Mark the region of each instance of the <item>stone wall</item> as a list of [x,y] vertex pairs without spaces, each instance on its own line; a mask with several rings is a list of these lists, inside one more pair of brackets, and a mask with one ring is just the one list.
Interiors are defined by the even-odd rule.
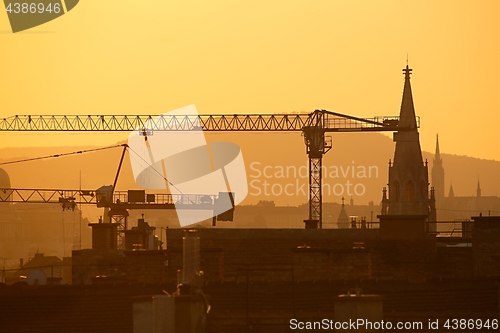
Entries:
[[372,279],[372,272],[371,268],[372,262],[372,253],[364,248],[358,247],[339,249],[333,250],[326,248],[297,248],[292,250],[293,254],[293,264],[294,280],[299,282],[304,281],[331,280],[368,279]]
[[473,253],[472,247],[451,247],[441,246],[437,248],[438,266],[438,270],[437,272],[438,276],[446,278],[451,277],[456,277],[465,278],[474,276]]
[[[296,229],[198,229],[201,245],[201,270],[205,271],[205,281],[244,281],[248,278],[253,281],[289,281],[293,279],[304,281],[363,279],[425,279],[435,275],[437,264],[436,241],[434,237],[410,240],[402,240],[380,239],[377,229],[340,229],[318,230]],[[174,281],[175,271],[182,268],[182,245],[183,229],[167,229],[169,261],[168,282]]]
[[[438,245],[435,237],[431,236],[409,239],[390,239],[380,236],[378,229],[328,229],[324,230],[298,229],[201,229],[197,230],[200,238],[200,268],[205,282],[242,282],[248,280],[258,282],[342,280],[394,280],[423,281],[435,277],[440,278],[482,276],[500,276],[500,264],[494,259],[500,256],[500,230],[474,230],[472,247],[448,247],[442,242]],[[176,283],[178,272],[182,267],[183,237],[186,229],[167,229],[167,252],[155,251],[129,251],[89,250],[74,251],[73,272],[75,283],[91,283],[94,276],[121,277],[129,283]]]
[[128,283],[151,284],[157,284],[164,283],[166,280],[167,255],[165,250],[141,250],[137,251],[125,251],[126,264],[125,269],[126,278]]
[[119,278],[124,277],[125,259],[123,251],[111,250],[101,250],[88,249],[84,250],[76,250],[72,252],[72,283],[77,285],[86,284],[92,284],[94,280],[97,276],[111,278]]

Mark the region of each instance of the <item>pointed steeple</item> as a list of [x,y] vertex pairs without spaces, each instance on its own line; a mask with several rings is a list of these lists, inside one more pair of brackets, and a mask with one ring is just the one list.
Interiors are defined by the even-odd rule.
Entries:
[[412,71],[407,64],[405,69],[402,70],[405,76],[405,80],[402,101],[400,111],[399,127],[404,127],[417,128],[417,124],[413,100],[411,84],[410,83],[410,76]]
[[451,183],[448,197],[450,198],[454,198],[455,196],[454,197],[454,192],[452,184]]
[[[412,70],[406,64],[406,68],[403,71],[405,78],[403,93],[400,111],[398,127],[402,128],[402,129],[395,133],[393,138],[396,144],[393,166],[399,166],[404,168],[408,165],[412,165],[414,166],[423,164],[422,154],[421,151],[415,111],[412,94],[412,90],[410,82],[410,75]],[[409,128],[412,130],[403,130]]]
[[436,133],[436,147],[434,159],[431,174],[432,172],[432,185],[435,189],[436,200],[439,206],[441,201],[444,197],[445,188],[444,179],[444,169],[442,161],[440,154],[439,141],[439,137]]
[[439,146],[439,136],[440,135],[436,134],[436,147],[434,161],[436,163],[441,163],[440,149]]
[[478,182],[476,192],[477,197],[481,197],[481,191],[480,182],[478,178]]
[[394,134],[393,139],[396,142],[393,163],[389,167],[388,197],[386,205],[388,215],[425,215],[429,216],[429,195],[428,168],[427,163],[424,163],[420,146],[419,137],[410,81],[410,75],[412,70],[407,66],[403,71],[405,78],[400,113],[400,117],[398,126],[399,130]]

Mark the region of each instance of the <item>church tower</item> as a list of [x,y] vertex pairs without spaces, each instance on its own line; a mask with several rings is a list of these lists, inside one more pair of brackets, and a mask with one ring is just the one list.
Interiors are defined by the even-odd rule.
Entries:
[[432,186],[435,190],[435,195],[437,203],[441,203],[444,198],[445,187],[444,180],[444,170],[440,154],[439,141],[438,135],[436,135],[436,147],[431,174],[432,174]]
[[404,86],[398,126],[401,127],[399,131],[394,133],[393,141],[396,142],[393,163],[389,162],[389,171],[388,194],[384,191],[382,206],[382,214],[395,215],[400,215],[427,216],[429,221],[435,221],[434,193],[430,193],[429,188],[427,162],[423,162],[416,116],[414,106],[410,81],[411,69],[407,66],[403,69],[404,77]]

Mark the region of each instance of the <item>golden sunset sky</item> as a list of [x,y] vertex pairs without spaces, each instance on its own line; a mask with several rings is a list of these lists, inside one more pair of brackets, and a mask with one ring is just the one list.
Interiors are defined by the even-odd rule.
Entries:
[[[160,114],[190,104],[196,104],[200,113],[211,114],[230,113],[282,113],[313,110],[320,108],[362,117],[398,115],[404,79],[401,70],[406,64],[407,53],[413,70],[412,83],[416,112],[421,118],[421,142],[423,150],[434,151],[435,135],[440,134],[441,152],[500,160],[500,108],[498,100],[500,69],[500,1],[469,0],[425,1],[247,0],[212,0],[208,1],[166,0],[82,0],[72,11],[53,21],[25,32],[12,34],[6,12],[0,13],[0,118],[21,114]],[[45,134],[0,132],[0,147],[50,145],[108,145],[127,138],[127,133]]]

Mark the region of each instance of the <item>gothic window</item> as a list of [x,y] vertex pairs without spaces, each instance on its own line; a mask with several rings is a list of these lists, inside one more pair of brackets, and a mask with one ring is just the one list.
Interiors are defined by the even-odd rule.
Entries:
[[408,181],[406,185],[406,201],[409,202],[414,201],[414,185],[412,181]]

